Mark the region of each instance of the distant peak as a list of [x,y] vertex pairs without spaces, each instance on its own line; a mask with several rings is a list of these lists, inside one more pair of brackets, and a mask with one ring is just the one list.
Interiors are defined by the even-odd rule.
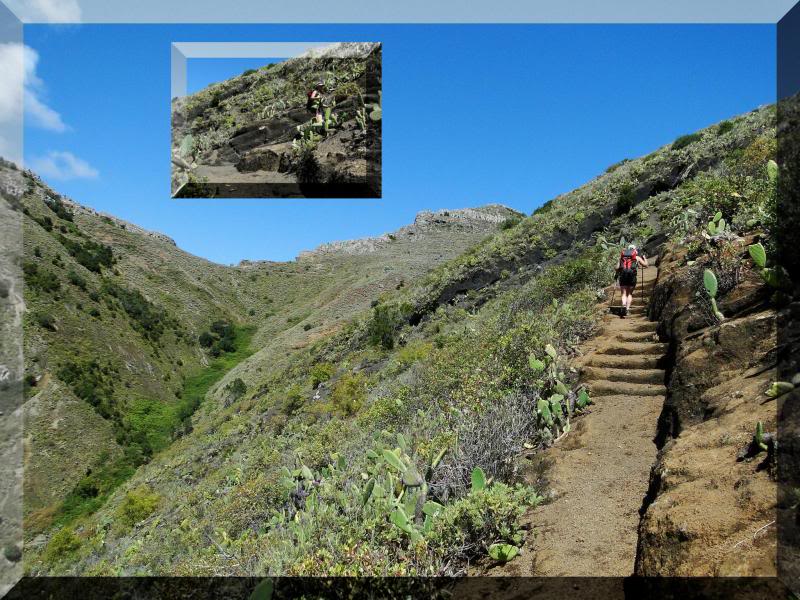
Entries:
[[353,255],[369,254],[380,250],[390,244],[422,239],[429,235],[446,234],[447,232],[484,231],[488,234],[509,218],[520,215],[517,211],[500,204],[491,204],[480,207],[457,209],[424,210],[417,213],[413,223],[390,233],[352,240],[336,241],[323,244],[313,250],[301,252],[298,256],[299,260],[338,254]]

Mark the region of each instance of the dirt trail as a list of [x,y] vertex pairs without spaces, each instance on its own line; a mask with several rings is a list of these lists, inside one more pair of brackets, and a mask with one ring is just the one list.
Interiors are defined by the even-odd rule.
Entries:
[[649,472],[657,456],[653,440],[665,392],[664,371],[659,368],[659,360],[666,351],[666,344],[658,343],[655,333],[656,323],[648,321],[645,312],[657,275],[657,268],[644,269],[631,312],[625,320],[607,312],[598,334],[583,346],[583,353],[576,365],[595,402],[590,413],[574,420],[571,432],[550,448],[534,456],[527,477],[531,483],[544,480],[553,496],[551,501],[532,510],[523,521],[530,532],[523,553],[508,564],[491,570],[490,575],[547,576],[627,576],[633,573],[637,541],[638,514],[648,487]]

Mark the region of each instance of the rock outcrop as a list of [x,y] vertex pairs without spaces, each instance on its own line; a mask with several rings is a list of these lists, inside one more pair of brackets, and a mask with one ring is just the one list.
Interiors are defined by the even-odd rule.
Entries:
[[776,572],[776,492],[774,448],[758,453],[748,452],[759,420],[767,433],[776,431],[776,401],[765,394],[775,376],[777,325],[784,315],[770,304],[767,286],[749,266],[746,244],[753,239],[738,240],[742,270],[739,284],[719,300],[720,311],[727,317],[719,324],[705,316],[701,299],[697,294],[697,265],[687,258],[687,249],[673,246],[663,249],[650,317],[659,322],[658,334],[669,345],[666,401],[660,417],[657,436],[658,458],[651,472],[649,488],[642,510],[635,573],[644,576],[774,576]]
[[453,210],[423,211],[417,214],[414,223],[403,227],[394,232],[355,240],[336,241],[323,244],[313,250],[301,252],[297,259],[308,259],[314,257],[337,254],[352,255],[369,254],[397,241],[418,239],[432,232],[450,231],[454,233],[479,232],[486,231],[510,219],[521,218],[521,214],[514,210],[499,204],[491,204],[483,207]]

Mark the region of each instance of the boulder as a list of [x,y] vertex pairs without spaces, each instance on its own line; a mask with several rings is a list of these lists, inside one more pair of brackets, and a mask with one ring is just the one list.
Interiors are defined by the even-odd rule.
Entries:
[[256,148],[243,154],[240,160],[236,163],[236,167],[239,172],[270,171],[285,172],[288,170],[291,159],[291,144],[285,143]]

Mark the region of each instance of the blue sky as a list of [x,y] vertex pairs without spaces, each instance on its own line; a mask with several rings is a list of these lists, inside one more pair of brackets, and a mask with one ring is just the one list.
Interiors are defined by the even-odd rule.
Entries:
[[[249,259],[286,260],[325,241],[376,235],[410,223],[419,210],[475,206],[497,201],[529,213],[548,199],[577,187],[621,159],[646,154],[678,136],[775,100],[775,27],[771,25],[622,25],[279,25],[79,25],[25,25],[25,43],[37,52],[38,98],[59,115],[66,127],[61,132],[29,122],[25,129],[25,159],[29,166],[54,152],[68,153],[79,178],[44,177],[55,189],[85,204],[171,236],[185,250],[224,264]],[[169,195],[170,42],[175,41],[383,41],[383,199],[171,199]],[[227,74],[222,65],[190,66],[189,83]],[[230,75],[249,67],[237,59]]]

